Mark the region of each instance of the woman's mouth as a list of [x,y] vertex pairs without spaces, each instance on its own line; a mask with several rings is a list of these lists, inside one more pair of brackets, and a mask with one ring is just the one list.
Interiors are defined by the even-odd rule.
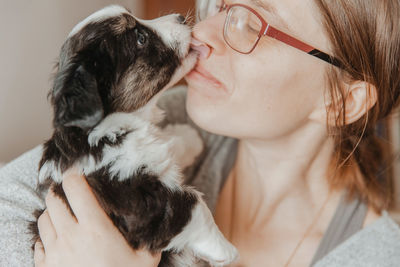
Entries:
[[196,65],[194,69],[186,76],[189,80],[190,79],[201,81],[214,87],[216,87],[220,88],[224,87],[221,82],[217,79],[211,74],[202,67],[200,65]]
[[206,44],[193,37],[191,41],[191,51],[192,51],[198,54],[198,61],[196,65],[193,70],[184,77],[188,83],[190,88],[196,88],[200,92],[210,97],[215,97],[219,95],[226,95],[228,91],[224,84],[202,66],[201,62],[207,60],[211,52],[211,48]]

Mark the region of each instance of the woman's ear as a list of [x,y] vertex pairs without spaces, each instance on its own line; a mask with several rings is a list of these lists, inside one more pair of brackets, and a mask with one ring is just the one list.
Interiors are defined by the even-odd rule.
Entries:
[[[378,97],[376,87],[367,82],[363,81],[356,81],[346,86],[345,91],[345,125],[350,124],[355,122],[363,116],[376,104]],[[330,100],[325,102],[324,106],[318,107],[311,113],[309,118],[320,123],[324,123],[328,122],[329,126],[335,126],[338,116],[343,116],[342,112],[343,108],[342,100],[338,99],[335,106],[335,102]],[[327,115],[329,117],[327,120]]]
[[345,119],[345,123],[348,124],[354,123],[367,113],[376,103],[378,98],[377,94],[376,87],[366,82],[361,81],[357,81],[350,85],[347,96],[345,99],[346,110]]

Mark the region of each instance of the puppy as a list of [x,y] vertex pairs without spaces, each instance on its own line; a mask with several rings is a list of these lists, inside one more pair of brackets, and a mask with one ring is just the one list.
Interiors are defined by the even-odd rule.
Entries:
[[[191,266],[198,257],[213,265],[227,265],[237,257],[237,251],[223,236],[215,224],[212,216],[198,191],[182,184],[180,171],[172,155],[173,145],[156,125],[162,118],[162,112],[156,108],[157,99],[162,92],[174,84],[193,68],[197,60],[197,53],[190,51],[191,29],[185,22],[185,18],[179,15],[169,15],[149,22],[133,17],[128,10],[119,6],[109,6],[93,14],[75,26],[62,47],[53,88],[49,94],[54,111],[54,132],[50,140],[44,144],[43,156],[39,165],[39,182],[42,187],[47,185],[69,206],[61,185],[63,173],[72,167],[84,174],[100,204],[133,249],[145,248],[153,252],[164,252],[159,266]],[[37,223],[33,221],[30,228],[38,239]],[[36,217],[43,211],[36,211]]]

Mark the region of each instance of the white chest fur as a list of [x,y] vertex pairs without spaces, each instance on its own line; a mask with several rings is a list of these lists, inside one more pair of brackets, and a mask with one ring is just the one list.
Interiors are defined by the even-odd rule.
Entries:
[[[159,177],[160,181],[170,188],[174,188],[181,183],[181,179],[180,168],[183,168],[191,164],[197,155],[201,153],[203,146],[201,139],[195,130],[187,125],[170,125],[164,130],[162,130],[149,120],[143,119],[140,113],[115,113],[108,116],[97,126],[91,131],[88,137],[88,142],[91,147],[96,147],[107,138],[110,145],[104,145],[101,152],[102,156],[100,161],[96,161],[92,155],[88,155],[78,160],[73,168],[85,175],[89,174],[104,167],[108,168],[111,177],[121,181],[130,178],[144,167],[149,172]],[[39,180],[41,182],[47,177],[51,176],[53,180],[60,183],[62,182],[62,174],[55,162],[47,161],[40,171]],[[115,144],[121,140],[120,144]]]

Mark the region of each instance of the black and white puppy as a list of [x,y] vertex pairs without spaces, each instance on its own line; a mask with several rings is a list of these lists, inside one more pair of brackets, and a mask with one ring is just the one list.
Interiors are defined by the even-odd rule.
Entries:
[[127,10],[119,6],[109,6],[93,14],[75,26],[62,47],[58,67],[50,97],[54,110],[54,132],[50,140],[45,143],[43,155],[39,168],[39,183],[43,186],[50,184],[52,190],[67,203],[61,184],[64,171],[73,168],[85,175],[99,202],[111,219],[134,249],[145,248],[153,252],[164,251],[160,266],[191,266],[196,258],[204,259],[213,265],[227,265],[237,257],[237,251],[223,236],[215,224],[212,216],[199,192],[188,186],[182,185],[180,170],[172,154],[173,144],[156,125],[162,118],[162,114],[156,107],[157,99],[163,90],[169,88],[193,68],[197,60],[197,53],[190,51],[191,29],[185,23],[185,18],[176,14],[149,21],[138,20]]

